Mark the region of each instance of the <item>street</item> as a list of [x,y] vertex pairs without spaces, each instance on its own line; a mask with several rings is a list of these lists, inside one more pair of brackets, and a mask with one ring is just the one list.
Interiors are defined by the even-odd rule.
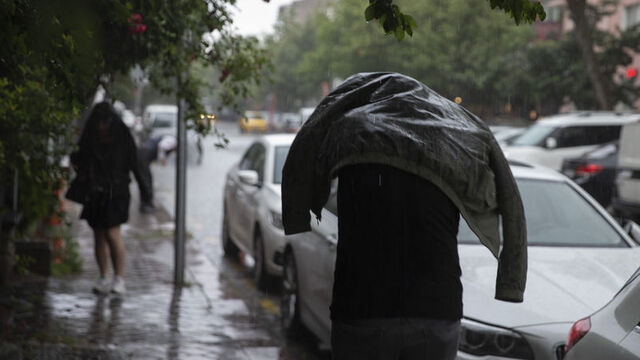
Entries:
[[[220,272],[220,278],[200,280],[202,282],[212,282],[202,285],[215,287],[217,282],[223,281],[229,284],[256,316],[257,327],[263,329],[267,338],[263,341],[273,348],[273,353],[281,356],[263,354],[255,359],[287,358],[294,359],[319,359],[330,358],[326,351],[319,351],[311,334],[303,334],[293,341],[286,339],[280,328],[279,309],[279,289],[271,288],[265,293],[258,291],[251,277],[253,260],[247,256],[239,263],[224,257],[220,240],[222,220],[222,202],[225,177],[228,169],[239,160],[252,141],[260,135],[254,134],[240,134],[236,122],[217,122],[218,129],[229,138],[229,146],[225,149],[218,149],[214,147],[215,136],[203,139],[204,155],[202,164],[196,164],[196,154],[192,146],[188,149],[187,172],[187,194],[186,225],[188,242],[202,253],[212,266]],[[156,163],[152,165],[155,193],[155,202],[173,218],[175,198],[175,156],[170,156],[166,166]],[[137,193],[134,189],[133,196]]]

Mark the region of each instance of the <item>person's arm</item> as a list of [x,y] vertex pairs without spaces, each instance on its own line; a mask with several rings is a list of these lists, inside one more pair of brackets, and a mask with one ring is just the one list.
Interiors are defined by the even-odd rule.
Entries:
[[138,185],[139,191],[142,194],[147,194],[151,193],[151,189],[148,189],[149,184],[146,183],[143,179],[140,172],[140,164],[138,160],[138,150],[134,140],[128,130],[126,132],[127,141],[126,139],[128,149],[129,157],[129,168],[131,172],[133,172],[135,180]]
[[162,165],[166,165],[167,158],[168,154],[175,150],[177,145],[176,139],[172,136],[164,136],[158,144],[158,159]]
[[504,239],[502,249],[499,257],[495,299],[513,302],[522,302],[526,283],[527,265],[527,246],[526,223],[524,215],[524,210],[520,194],[508,163],[500,147],[494,139],[491,139],[491,167],[494,171],[497,193],[498,206],[502,219],[503,235]]

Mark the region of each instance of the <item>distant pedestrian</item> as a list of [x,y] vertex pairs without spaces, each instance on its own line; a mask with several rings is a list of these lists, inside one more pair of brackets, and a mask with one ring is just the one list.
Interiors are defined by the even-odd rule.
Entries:
[[[352,76],[323,100],[295,138],[283,169],[282,198],[284,231],[287,235],[310,230],[310,210],[319,218],[329,195],[331,178],[338,177],[338,240],[331,307],[333,359],[428,360],[453,360],[456,356],[460,324],[463,313],[461,275],[457,246],[459,219],[461,213],[481,241],[499,260],[496,289],[496,299],[521,303],[525,285],[527,261],[525,220],[521,199],[507,161],[487,126],[467,110],[444,98],[416,80],[395,73],[365,73]],[[502,221],[504,240],[501,247],[498,216]]]
[[162,165],[166,165],[168,155],[176,149],[177,145],[176,138],[172,135],[160,135],[146,140],[138,149],[138,159],[141,178],[141,183],[145,185],[140,187],[140,195],[141,199],[139,211],[143,213],[153,213],[155,210],[153,190],[153,181],[150,166],[153,161],[159,160]]
[[[109,103],[101,102],[94,106],[86,123],[79,141],[79,150],[71,155],[71,160],[78,174],[82,174],[87,183],[88,195],[83,207],[81,218],[86,219],[93,230],[95,242],[94,250],[100,273],[100,277],[94,286],[93,291],[99,294],[113,293],[121,294],[125,292],[124,269],[125,249],[120,232],[120,225],[128,221],[130,198],[129,186],[130,180],[129,172],[133,172],[139,185],[141,184],[134,139],[126,126]],[[108,280],[108,262],[110,257],[114,271],[113,281]]]

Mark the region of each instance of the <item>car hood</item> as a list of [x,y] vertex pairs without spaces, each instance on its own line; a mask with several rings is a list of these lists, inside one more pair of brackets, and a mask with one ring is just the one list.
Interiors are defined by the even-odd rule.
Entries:
[[281,186],[282,185],[278,184],[269,183],[265,185],[265,194],[266,198],[265,199],[270,209],[275,211],[281,213]]
[[502,148],[505,155],[508,159],[512,159],[521,161],[528,162],[535,164],[540,164],[540,156],[546,152],[543,148],[535,146],[505,146]]
[[593,248],[529,247],[527,282],[523,303],[512,303],[494,300],[497,266],[497,261],[485,247],[480,245],[459,245],[463,288],[464,316],[484,322],[510,328],[560,322],[573,322],[594,312],[610,301],[626,281],[640,265],[640,248]]
[[279,197],[277,198],[281,198],[281,186],[280,184],[276,184],[270,183],[266,185],[266,187],[273,195]]

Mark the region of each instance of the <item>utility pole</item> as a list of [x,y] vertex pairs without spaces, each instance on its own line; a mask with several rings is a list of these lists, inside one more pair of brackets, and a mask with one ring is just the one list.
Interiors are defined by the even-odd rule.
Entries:
[[187,148],[186,137],[186,126],[184,116],[186,109],[186,104],[180,95],[180,91],[182,84],[183,74],[179,74],[177,81],[177,98],[178,108],[177,131],[177,157],[176,162],[175,217],[174,236],[175,240],[174,245],[174,282],[176,286],[182,286],[184,282],[185,252],[185,222],[186,200],[186,152]]

